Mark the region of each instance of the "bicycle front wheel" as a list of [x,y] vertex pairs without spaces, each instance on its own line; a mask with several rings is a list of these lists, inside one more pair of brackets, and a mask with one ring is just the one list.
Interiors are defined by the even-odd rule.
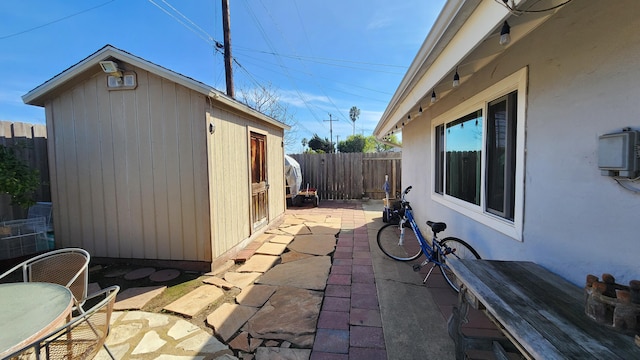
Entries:
[[417,259],[422,253],[417,237],[411,228],[405,228],[404,236],[404,240],[402,244],[400,244],[400,237],[401,229],[399,224],[387,224],[378,231],[377,238],[378,245],[382,252],[391,258],[400,261],[409,261]]
[[438,260],[441,264],[440,269],[447,283],[458,293],[460,287],[458,283],[457,278],[447,265],[447,259],[451,259],[455,258],[462,259],[480,259],[480,255],[469,244],[462,240],[454,237],[448,237],[439,242],[442,252],[438,252]]

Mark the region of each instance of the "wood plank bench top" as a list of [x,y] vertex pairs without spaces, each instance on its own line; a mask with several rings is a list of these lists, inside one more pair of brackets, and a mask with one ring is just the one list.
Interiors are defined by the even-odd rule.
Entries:
[[587,317],[584,311],[584,298],[583,290],[559,276],[532,262],[453,259],[447,262],[462,284],[467,296],[472,295],[471,303],[485,311],[489,317],[496,321],[503,332],[526,357],[538,359],[640,359],[640,348],[634,344],[633,337],[621,334],[615,330],[599,324]]

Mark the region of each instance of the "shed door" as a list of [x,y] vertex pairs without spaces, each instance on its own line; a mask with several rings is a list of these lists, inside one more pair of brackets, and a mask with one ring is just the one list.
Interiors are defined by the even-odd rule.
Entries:
[[250,137],[251,174],[251,182],[252,200],[251,211],[253,230],[258,229],[268,223],[268,191],[267,168],[266,145],[266,136],[257,133],[251,132]]

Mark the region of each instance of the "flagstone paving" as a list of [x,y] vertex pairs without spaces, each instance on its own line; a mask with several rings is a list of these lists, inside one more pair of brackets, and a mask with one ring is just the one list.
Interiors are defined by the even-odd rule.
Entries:
[[[213,328],[214,333],[219,336],[222,340],[227,341],[250,319],[257,313],[259,308],[235,304],[224,303],[208,316],[206,321],[209,326]],[[260,336],[253,336],[260,339]]]
[[281,286],[287,286],[313,290],[324,290],[331,265],[331,260],[329,256],[318,256],[277,265],[259,278],[256,283],[261,284]]
[[242,289],[252,284],[262,273],[252,272],[243,273],[237,272],[228,272],[224,274],[224,279],[238,288]]
[[[230,260],[201,280],[203,284],[162,308],[166,313],[152,313],[139,311],[115,312],[112,321],[112,331],[107,343],[117,359],[253,359],[258,360],[281,359],[310,359],[387,358],[370,257],[366,225],[363,212],[358,203],[341,203],[339,207],[288,210],[280,225],[268,230],[238,253],[234,262]],[[125,289],[116,303],[123,309],[139,309],[161,292],[157,287]],[[175,271],[144,268],[118,275],[132,278],[152,276],[160,282],[174,275]],[[203,323],[187,320],[205,314]],[[103,349],[98,358],[107,358]]]
[[212,276],[204,279],[203,280],[204,283],[214,285],[225,290],[229,290],[235,287],[236,286],[232,284],[223,279],[216,276]]
[[241,305],[256,307],[262,307],[266,302],[276,290],[278,286],[262,285],[251,285],[240,292],[236,297],[236,301]]
[[278,256],[282,254],[286,249],[287,248],[287,244],[268,242],[269,243],[265,243],[256,250],[256,254],[273,255]]
[[211,285],[203,285],[199,287],[164,307],[164,310],[174,312],[188,317],[192,317],[209,306],[211,304],[223,296],[224,296],[224,292],[218,287]]
[[267,302],[247,323],[246,329],[253,338],[285,340],[301,348],[310,348],[313,344],[318,317],[324,295],[321,292],[291,287],[283,286],[278,288]]
[[117,294],[114,306],[114,310],[129,310],[134,309],[136,310],[141,309],[150,301],[157,296],[158,296],[168,287],[164,286],[154,286],[150,287],[138,287],[126,289],[123,291]]
[[274,235],[269,241],[272,243],[277,243],[288,244],[294,240],[294,236],[288,235]]
[[254,272],[263,273],[270,269],[276,262],[280,258],[277,256],[256,254],[250,258],[246,261],[244,265],[240,266],[237,270],[237,272]]
[[335,250],[336,242],[335,234],[333,235],[298,235],[293,242],[288,245],[288,248],[295,251],[312,255],[327,255],[331,253]]

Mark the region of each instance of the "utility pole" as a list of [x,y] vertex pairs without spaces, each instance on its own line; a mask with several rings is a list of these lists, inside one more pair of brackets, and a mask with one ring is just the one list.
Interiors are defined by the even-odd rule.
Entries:
[[330,120],[323,120],[330,122],[330,142],[332,154],[334,152],[333,145],[332,127],[332,123],[337,120],[332,119],[332,115],[329,113]]
[[224,60],[225,66],[226,88],[227,95],[234,99],[235,93],[233,80],[232,61],[231,46],[230,25],[230,21],[229,0],[222,0],[223,29],[224,37]]

